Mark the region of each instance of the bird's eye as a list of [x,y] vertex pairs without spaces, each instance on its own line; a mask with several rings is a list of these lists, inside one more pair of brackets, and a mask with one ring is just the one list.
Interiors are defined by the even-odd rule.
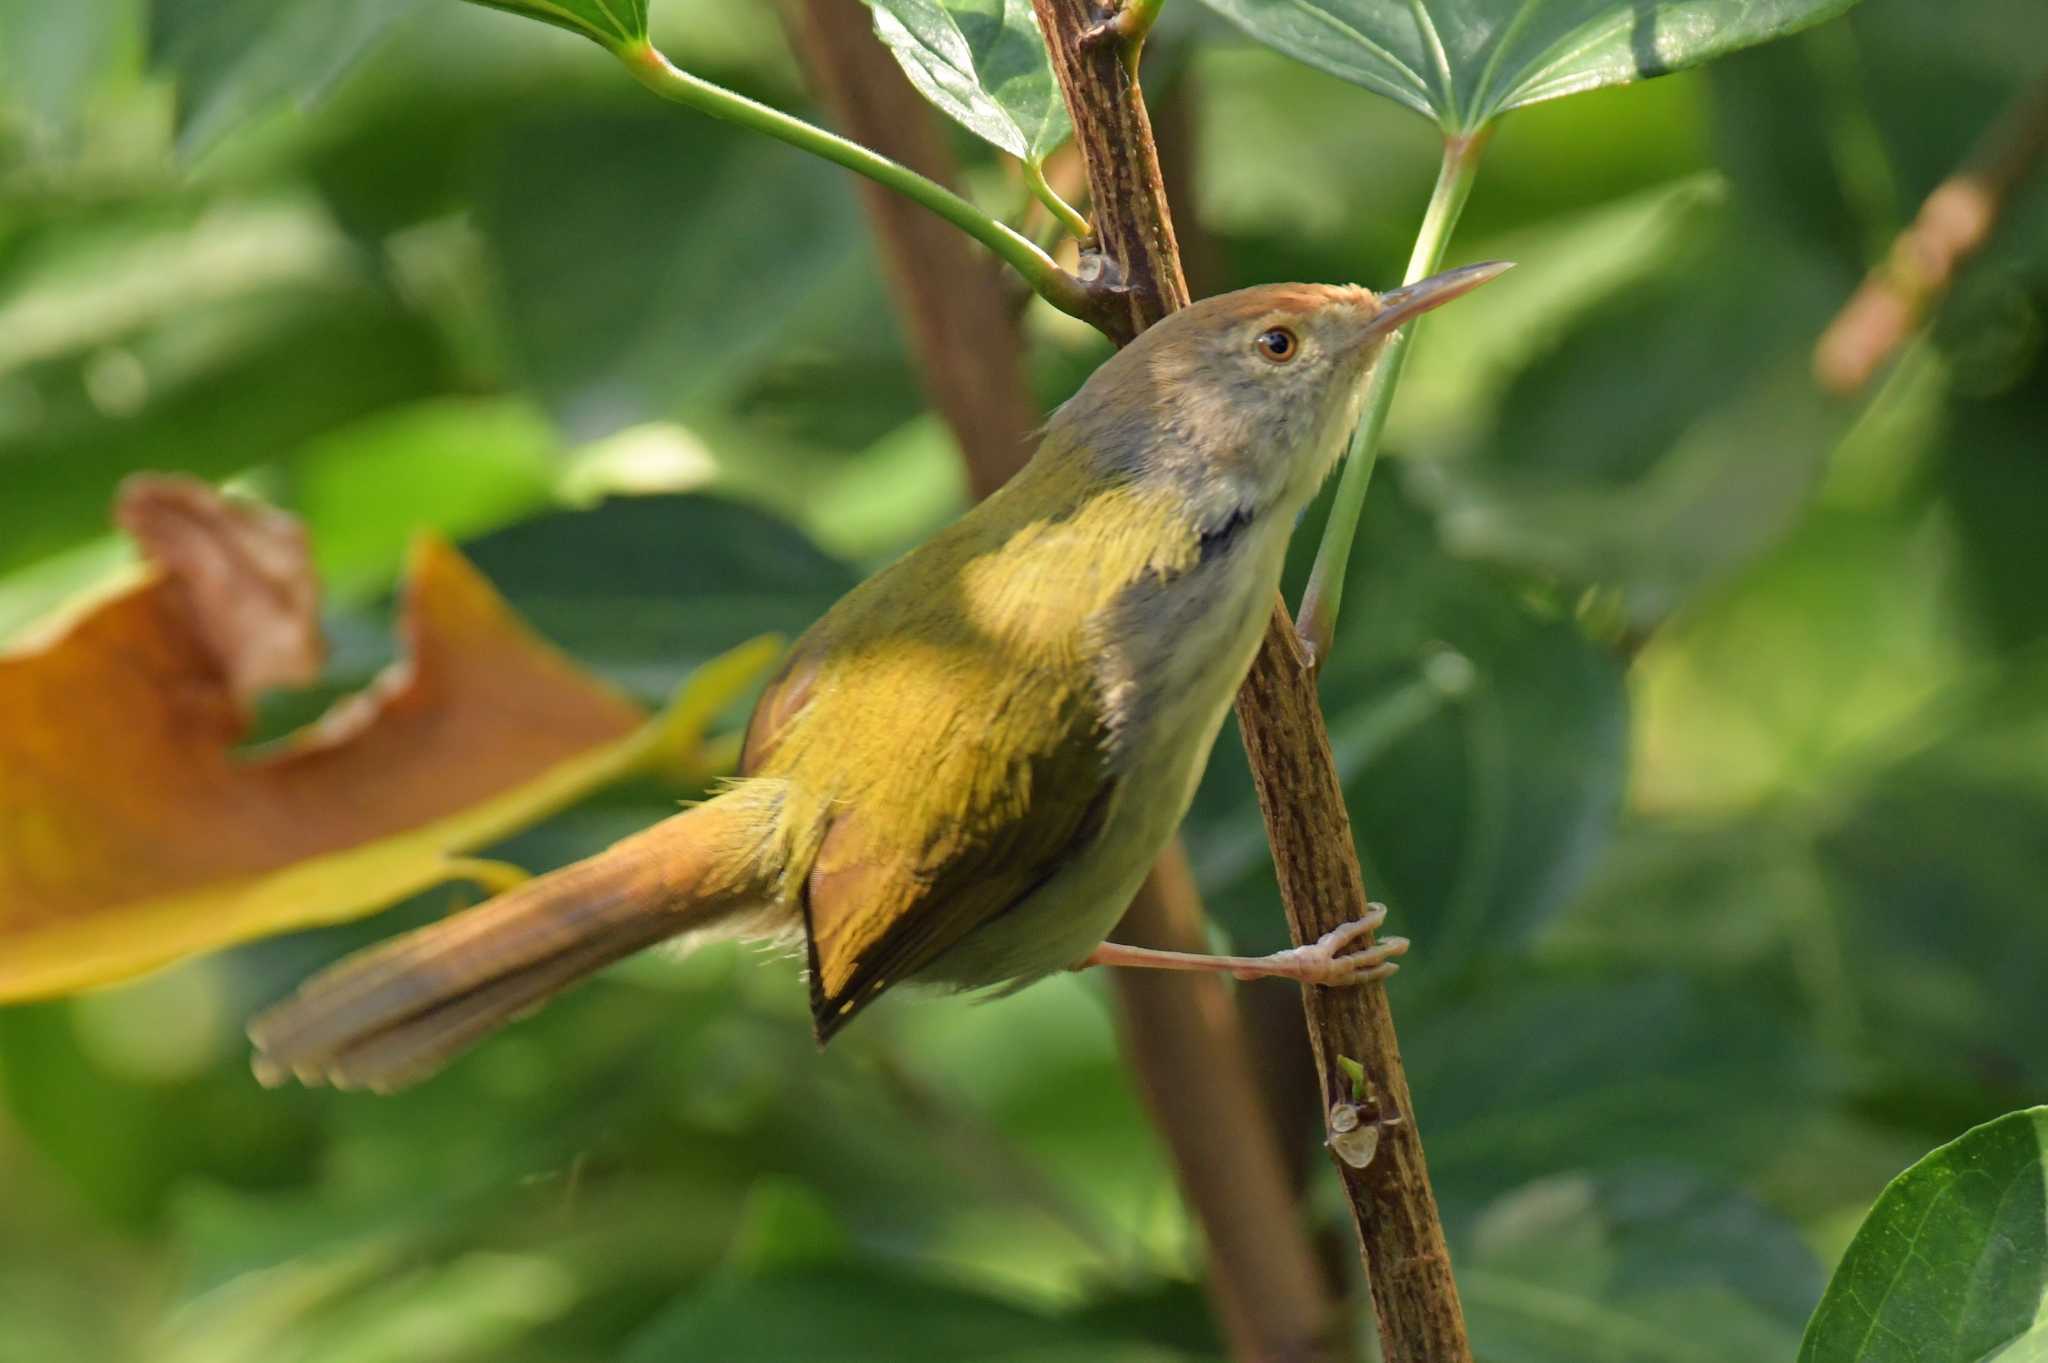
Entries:
[[1283,364],[1292,360],[1298,352],[1299,344],[1296,336],[1289,328],[1275,327],[1262,332],[1256,339],[1255,348],[1262,357],[1275,364]]

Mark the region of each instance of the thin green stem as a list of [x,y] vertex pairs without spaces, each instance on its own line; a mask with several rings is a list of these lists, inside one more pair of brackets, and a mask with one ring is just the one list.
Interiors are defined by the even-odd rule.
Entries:
[[1133,56],[1149,34],[1163,8],[1164,0],[1126,0],[1115,22],[1117,28]]
[[[1421,318],[1391,338],[1368,380],[1359,426],[1354,434],[1337,491],[1297,617],[1297,629],[1311,660],[1319,662],[1327,653],[1334,634],[1347,567],[1392,399]],[[1440,268],[1449,241],[1468,198],[1490,128],[1483,127],[1474,133],[1446,138],[1440,171],[1410,258],[1403,284],[1419,282]]]
[[1033,289],[1058,309],[1083,320],[1092,320],[1097,309],[1087,287],[1032,241],[947,188],[866,147],[681,70],[645,40],[618,47],[617,54],[640,83],[666,99],[756,131],[840,165],[900,193],[966,232],[1023,276]]
[[1085,241],[1092,239],[1094,230],[1088,219],[1064,199],[1050,184],[1045,175],[1043,161],[1027,158],[1023,163],[1027,182],[1036,198],[1046,207],[1067,231],[1078,240]]

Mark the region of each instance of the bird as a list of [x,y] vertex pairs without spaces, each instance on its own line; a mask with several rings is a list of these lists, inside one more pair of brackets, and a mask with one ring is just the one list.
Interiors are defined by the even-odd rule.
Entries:
[[1402,324],[1498,276],[1508,264],[1488,261],[1380,293],[1355,285],[1267,284],[1206,298],[1165,317],[1103,363],[1048,420],[1027,466],[986,500],[845,595],[793,645],[760,696],[744,734],[738,775],[710,797],[596,854],[331,966],[250,1023],[257,1078],[388,1092],[415,1083],[577,981],[655,944],[734,937],[783,943],[804,952],[813,1028],[821,1045],[897,983],[1008,990],[1087,964],[1213,970],[1341,987],[1385,978],[1408,943],[1373,936],[1384,909],[1304,946],[1262,957],[1199,956],[1104,942],[1180,822],[1269,619],[1293,525],[1346,449],[1372,368]]

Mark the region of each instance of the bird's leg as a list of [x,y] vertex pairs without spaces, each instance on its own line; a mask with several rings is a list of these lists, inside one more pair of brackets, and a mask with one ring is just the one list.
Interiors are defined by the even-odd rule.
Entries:
[[1097,966],[1226,972],[1238,979],[1286,978],[1305,983],[1333,987],[1362,984],[1390,976],[1398,967],[1393,959],[1405,953],[1411,945],[1406,938],[1388,937],[1353,948],[1353,944],[1375,931],[1387,917],[1385,905],[1371,904],[1365,917],[1340,926],[1313,944],[1258,957],[1204,955],[1146,948],[1104,942],[1074,968]]

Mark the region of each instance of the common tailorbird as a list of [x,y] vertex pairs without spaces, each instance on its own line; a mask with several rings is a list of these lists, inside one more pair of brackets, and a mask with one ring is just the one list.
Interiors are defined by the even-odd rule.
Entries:
[[850,592],[798,641],[757,704],[744,739],[739,776],[719,794],[596,855],[334,966],[252,1024],[258,1076],[385,1090],[413,1082],[582,977],[657,942],[720,935],[805,944],[814,1025],[822,1042],[890,986],[909,979],[959,988],[1014,985],[1088,963],[1212,969],[1341,985],[1383,977],[1406,942],[1368,939],[1379,914],[1307,946],[1261,958],[1188,956],[1103,943],[1187,809],[1214,740],[1267,624],[1293,524],[1341,454],[1358,417],[1363,385],[1386,341],[1402,323],[1497,276],[1504,263],[1458,269],[1379,296],[1359,286],[1270,285],[1207,298],[1164,319],[1102,365],[1047,424],[1033,459],[1010,483],[930,540]]

